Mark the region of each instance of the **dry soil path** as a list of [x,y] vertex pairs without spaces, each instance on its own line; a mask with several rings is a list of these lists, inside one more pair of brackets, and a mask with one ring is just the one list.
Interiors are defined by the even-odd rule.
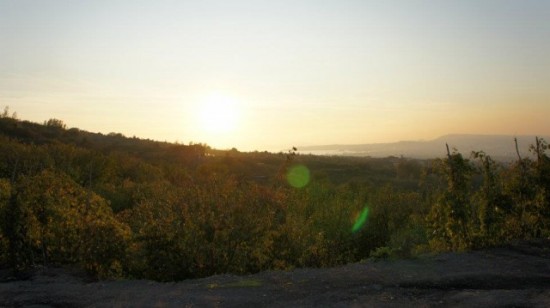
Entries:
[[11,307],[263,307],[417,307],[550,307],[550,240],[518,244],[507,247],[464,253],[451,253],[406,260],[367,262],[326,269],[298,269],[286,272],[269,271],[246,276],[222,275],[173,283],[161,283],[149,281],[91,281],[62,269],[44,269],[36,271],[24,280],[9,279],[5,270],[0,283],[0,306]]

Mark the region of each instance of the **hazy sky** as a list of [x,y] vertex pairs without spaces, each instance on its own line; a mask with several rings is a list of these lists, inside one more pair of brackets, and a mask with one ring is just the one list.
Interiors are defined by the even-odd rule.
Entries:
[[278,150],[300,145],[385,142],[434,138],[447,133],[516,134],[550,134],[550,1],[466,1],[412,1],[319,0],[143,1],[0,0],[0,108],[7,105],[23,119],[40,122],[52,118],[62,119],[69,126],[102,133],[117,132],[165,141],[203,142],[218,148],[236,147],[241,150]]

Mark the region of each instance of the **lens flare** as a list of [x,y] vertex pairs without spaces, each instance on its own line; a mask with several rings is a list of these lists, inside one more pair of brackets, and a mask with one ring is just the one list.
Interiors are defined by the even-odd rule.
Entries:
[[368,207],[365,207],[357,218],[352,228],[352,233],[355,233],[361,229],[365,224],[367,220],[369,211]]
[[309,182],[310,180],[310,172],[308,168],[306,166],[302,165],[294,165],[288,170],[287,175],[287,180],[289,184],[293,187],[298,188],[302,188],[306,186]]

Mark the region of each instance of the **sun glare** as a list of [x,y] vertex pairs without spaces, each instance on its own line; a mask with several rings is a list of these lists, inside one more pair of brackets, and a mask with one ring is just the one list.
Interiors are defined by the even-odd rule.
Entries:
[[199,124],[204,131],[211,134],[223,134],[233,132],[237,127],[239,115],[236,101],[230,97],[218,94],[212,94],[205,98],[201,103],[199,107]]

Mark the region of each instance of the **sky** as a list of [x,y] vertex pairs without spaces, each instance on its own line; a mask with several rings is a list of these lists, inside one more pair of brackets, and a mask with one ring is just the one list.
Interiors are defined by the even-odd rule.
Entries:
[[100,133],[115,132],[130,136],[180,143],[201,142],[216,148],[236,148],[240,150],[278,151],[302,145],[353,144],[433,139],[451,133],[520,135],[527,134],[550,135],[550,1],[467,0],[457,1],[285,0],[271,1],[99,0],[90,1],[52,0],[0,0],[0,107],[8,106],[22,119],[41,123],[50,118],[61,119],[69,126]]

